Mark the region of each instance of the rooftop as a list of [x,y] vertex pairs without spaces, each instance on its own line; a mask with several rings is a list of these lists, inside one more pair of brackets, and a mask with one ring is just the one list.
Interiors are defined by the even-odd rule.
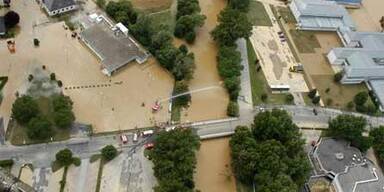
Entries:
[[123,33],[120,29],[118,25],[112,27],[110,22],[104,18],[90,25],[83,31],[80,34],[83,40],[95,53],[100,59],[104,67],[110,74],[132,61],[136,60],[139,62],[145,60],[147,56],[146,54],[134,40],[127,34],[128,30],[123,31],[127,33]]
[[333,1],[317,0],[293,0],[290,6],[293,13],[300,27],[305,28],[316,28],[319,30],[333,30],[336,28],[348,28],[352,30],[356,27],[352,19],[349,15],[345,8]]
[[323,139],[316,149],[316,153],[319,160],[322,166],[322,168],[328,172],[332,172],[336,174],[344,172],[347,166],[351,166],[353,164],[360,163],[363,161],[363,157],[358,149],[350,146],[348,142],[329,138],[330,139]]
[[43,2],[49,11],[52,11],[68,7],[73,5],[77,5],[76,4],[75,0],[43,0]]
[[343,192],[377,192],[384,191],[384,180],[383,175],[379,169],[376,170],[375,165],[369,160],[362,156],[361,152],[357,148],[349,146],[348,142],[331,138],[322,138],[315,149],[314,154],[316,160],[327,173],[333,173],[335,176],[333,183],[338,191]]

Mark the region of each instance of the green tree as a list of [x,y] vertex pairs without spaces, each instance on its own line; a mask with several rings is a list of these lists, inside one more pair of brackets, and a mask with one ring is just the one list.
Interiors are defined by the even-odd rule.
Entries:
[[242,11],[247,12],[249,7],[250,1],[251,0],[229,0],[229,6],[234,9],[238,9]]
[[320,96],[316,96],[312,99],[312,103],[316,105],[317,104],[320,102]]
[[12,107],[12,117],[16,119],[17,122],[21,124],[25,124],[29,122],[32,118],[36,117],[39,113],[39,110],[37,102],[31,97],[29,96],[22,96],[18,98],[17,98],[13,104]]
[[156,145],[152,151],[151,156],[154,164],[153,171],[158,180],[159,185],[155,187],[155,191],[188,191],[192,192],[194,185],[193,176],[196,165],[196,152],[199,148],[200,145],[198,136],[189,128],[185,129],[176,129],[168,132],[164,131],[160,132],[155,139]]
[[187,93],[187,94],[174,98],[174,102],[173,103],[178,106],[182,106],[186,107],[190,101],[191,99],[191,95],[187,92],[189,92],[188,83],[185,81],[176,81],[175,84],[173,95],[175,95]]
[[252,26],[250,22],[249,22],[246,14],[237,10],[228,8],[227,8],[220,12],[220,13],[218,17],[219,25],[217,25],[215,29],[211,32],[211,34],[214,40],[220,44],[230,46],[234,45],[235,41],[240,38],[248,38],[251,34]]
[[287,94],[285,99],[286,103],[291,104],[294,102],[294,98],[292,94]]
[[67,110],[72,110],[72,107],[73,103],[70,97],[62,95],[57,95],[52,98],[53,109],[54,111]]
[[109,161],[115,158],[118,154],[118,152],[116,148],[112,145],[108,145],[103,148],[102,147],[101,153],[103,158]]
[[137,19],[137,12],[134,10],[132,5],[130,1],[126,0],[121,0],[116,2],[114,1],[109,1],[106,7],[106,13],[111,17],[117,22],[120,22],[127,26],[128,26],[131,24],[135,24]]
[[48,139],[54,135],[54,130],[53,130],[51,122],[45,117],[43,116],[38,116],[32,118],[27,125],[27,134],[29,138],[39,140],[44,140]]
[[194,14],[190,15],[186,15],[179,18],[176,23],[175,28],[174,35],[179,38],[185,38],[187,34],[192,32],[194,33],[196,27],[201,27],[204,23],[205,18],[206,20],[206,16],[199,14]]
[[189,52],[188,49],[188,48],[185,44],[181,44],[183,45],[180,45],[178,49],[179,49],[179,51],[185,55]]
[[157,59],[162,67],[166,68],[169,72],[170,71],[174,68],[176,58],[179,53],[179,50],[175,47],[172,45],[170,44],[165,46],[156,52],[156,55]]
[[308,93],[308,97],[312,99],[316,96],[317,93],[317,89],[313,89]]
[[177,11],[176,18],[178,19],[183,16],[187,15],[191,15],[197,13],[198,13],[201,11],[198,0],[178,0],[177,3]]
[[241,71],[243,68],[240,63],[241,61],[241,55],[236,49],[236,47],[221,46],[220,45],[219,50],[217,57],[218,63],[218,69],[220,76],[224,78],[228,78],[241,75]]
[[192,79],[195,67],[194,58],[194,54],[192,53],[185,55],[179,51],[178,52],[178,56],[177,54],[176,59],[172,70],[171,71],[173,75],[177,81],[183,80],[187,80],[187,81]]
[[241,82],[239,77],[235,76],[233,77],[227,78],[224,80],[224,84],[229,94],[231,102],[232,101],[236,101],[238,97],[241,88],[240,86]]
[[106,1],[104,0],[96,0],[96,4],[102,9],[104,9],[106,4]]
[[152,53],[153,53],[157,52],[155,51],[161,49],[166,46],[171,46],[172,40],[172,34],[169,32],[165,30],[164,30],[159,31],[159,32],[152,36],[150,49]]
[[61,110],[54,112],[54,121],[57,126],[61,128],[66,128],[70,127],[74,120],[75,119],[73,114],[72,111],[68,110]]
[[152,37],[153,36],[155,32],[152,26],[153,26],[151,21],[149,17],[144,15],[142,15],[138,17],[136,23],[130,27],[131,32],[136,39],[143,45],[145,46],[149,46],[151,45]]
[[64,166],[68,166],[72,164],[73,162],[73,155],[71,150],[67,148],[62,150],[61,150],[57,153],[56,154],[56,161],[61,164],[60,165]]
[[330,121],[329,124],[329,131],[330,135],[336,138],[339,138],[344,139],[351,142],[351,144],[357,147],[362,151],[366,150],[370,147],[372,143],[372,139],[370,138],[363,137],[362,133],[364,132],[364,128],[366,127],[367,123],[366,119],[364,117],[360,117],[351,115],[340,115]]
[[238,103],[234,101],[230,101],[228,104],[227,109],[227,115],[231,117],[238,117],[239,115],[239,108]]
[[368,93],[364,91],[360,92],[354,96],[354,103],[357,105],[364,105],[366,102],[368,98]]
[[19,23],[20,19],[20,18],[19,14],[13,11],[9,11],[4,15],[3,19],[4,17],[4,22],[5,26],[9,29],[14,27]]
[[297,186],[289,176],[289,175],[284,174],[280,174],[276,176],[271,176],[271,174],[266,171],[265,171],[255,176],[255,181],[257,184],[257,188],[256,192],[278,192],[276,191],[283,192],[295,192],[299,191],[298,187]]

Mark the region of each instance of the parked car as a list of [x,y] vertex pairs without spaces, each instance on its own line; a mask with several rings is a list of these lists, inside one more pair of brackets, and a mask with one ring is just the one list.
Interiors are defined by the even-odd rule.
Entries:
[[120,138],[123,144],[126,144],[128,141],[128,137],[125,135],[120,135]]
[[133,138],[133,142],[137,142],[138,140],[138,134],[136,133],[134,133]]

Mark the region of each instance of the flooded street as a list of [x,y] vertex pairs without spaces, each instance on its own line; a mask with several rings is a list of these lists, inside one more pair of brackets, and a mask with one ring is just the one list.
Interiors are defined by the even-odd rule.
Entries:
[[[217,119],[226,117],[226,109],[228,102],[228,95],[224,87],[222,87],[222,81],[218,73],[217,67],[216,56],[218,51],[215,42],[211,39],[210,32],[214,29],[217,24],[217,16],[226,5],[226,1],[222,0],[199,0],[202,14],[207,16],[204,26],[198,29],[196,39],[194,44],[189,46],[190,51],[194,52],[196,67],[194,77],[190,83],[190,90],[194,90],[209,87],[218,87],[216,88],[201,92],[198,92],[192,95],[192,100],[191,105],[182,117],[182,121],[196,121],[212,119]],[[174,44],[179,45],[184,42],[180,40],[176,39]]]
[[204,192],[236,192],[236,186],[235,179],[231,171],[230,162],[230,152],[229,143],[230,137],[217,139],[207,140],[202,141],[200,149],[197,154],[197,166],[196,170],[195,179],[196,188]]

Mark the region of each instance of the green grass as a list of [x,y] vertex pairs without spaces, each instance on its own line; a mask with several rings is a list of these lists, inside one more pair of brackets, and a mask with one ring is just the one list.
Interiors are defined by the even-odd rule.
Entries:
[[172,106],[171,121],[175,122],[179,122],[181,117],[181,107],[179,106],[177,106],[173,104]]
[[253,0],[250,1],[249,10],[247,14],[249,20],[253,25],[258,26],[272,26],[271,20],[270,19],[266,11],[264,6],[261,2]]
[[175,18],[172,14],[170,9],[156,13],[150,14],[148,15],[152,22],[152,23],[156,30],[157,29],[162,25],[168,26],[170,31],[173,33],[173,30],[175,26]]
[[[259,105],[265,103],[272,104],[286,104],[286,94],[272,94],[270,90],[267,82],[262,70],[257,71],[257,67],[255,63],[255,61],[257,58],[256,54],[250,41],[248,39],[247,41],[247,48],[249,64],[250,77],[252,93],[252,100],[254,105]],[[264,102],[260,99],[262,94],[266,94],[268,95],[268,99]]]
[[296,20],[290,9],[286,7],[278,7],[277,9],[279,14],[285,22],[291,24],[295,24],[296,22]]
[[[48,142],[52,141],[50,139],[42,140],[33,140],[28,137],[26,127],[18,124],[17,122],[13,120],[14,121],[10,121],[9,129],[7,129],[7,137],[13,145],[23,145],[41,143]],[[41,97],[37,99],[37,101],[38,105],[41,112],[52,122],[53,122],[53,113],[51,98]],[[53,127],[55,133],[53,137],[53,141],[59,141],[66,140],[70,138],[70,129],[61,129],[54,126]]]
[[304,31],[292,29],[288,32],[290,32],[292,39],[297,48],[300,53],[315,53],[315,48],[319,48],[321,47],[315,35],[315,32],[309,31]]

